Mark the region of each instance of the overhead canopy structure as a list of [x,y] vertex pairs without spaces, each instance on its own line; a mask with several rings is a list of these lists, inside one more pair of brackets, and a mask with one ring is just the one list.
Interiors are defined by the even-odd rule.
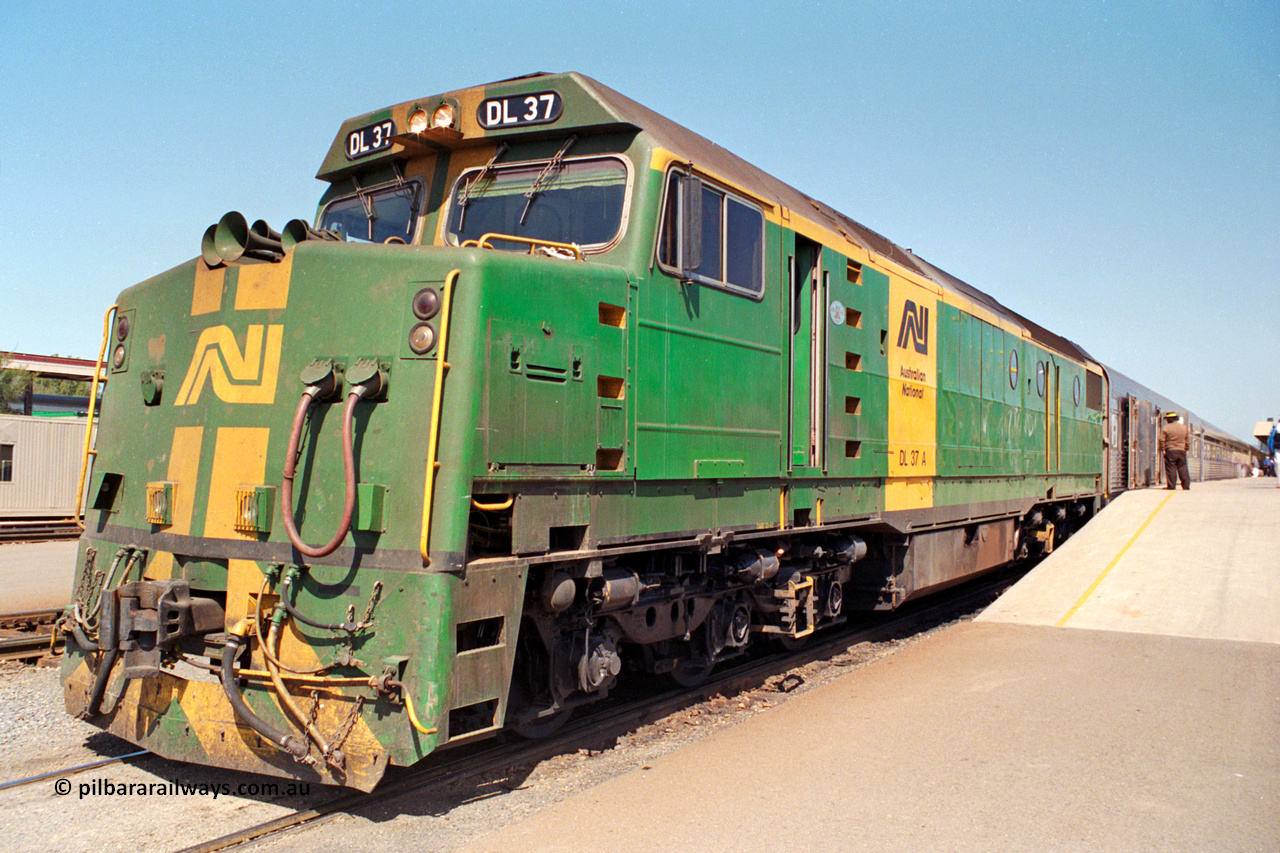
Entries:
[[[65,379],[79,379],[92,380],[95,361],[55,356],[45,356],[21,353],[0,353],[0,366],[10,369],[24,370],[42,377]],[[100,378],[103,382],[107,378],[104,371]]]

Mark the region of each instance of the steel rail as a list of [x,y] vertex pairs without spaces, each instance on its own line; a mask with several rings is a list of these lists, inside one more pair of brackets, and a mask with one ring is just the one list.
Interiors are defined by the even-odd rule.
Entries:
[[115,763],[119,763],[131,758],[153,755],[152,751],[144,749],[119,756],[113,757],[20,779],[0,783],[0,790],[19,787],[54,777],[61,778]]
[[17,661],[35,659],[51,653],[50,642],[53,632],[43,632],[23,636],[9,637],[0,637],[0,661]]
[[78,519],[66,518],[68,519],[8,519],[0,520],[0,542],[11,543],[23,543],[75,539],[80,538],[82,531]]
[[56,621],[63,611],[59,609],[48,609],[22,612],[0,613],[0,629],[8,629],[44,625],[49,625]]

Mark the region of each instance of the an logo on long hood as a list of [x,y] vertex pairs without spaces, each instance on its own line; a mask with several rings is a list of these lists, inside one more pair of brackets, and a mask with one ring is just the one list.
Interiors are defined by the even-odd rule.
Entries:
[[918,306],[911,300],[906,300],[904,306],[897,343],[898,347],[904,349],[911,345],[917,353],[928,355],[928,327],[929,309],[925,306]]
[[283,325],[267,325],[255,324],[247,327],[243,352],[228,326],[208,327],[201,333],[185,377],[175,400],[175,407],[196,404],[207,380],[212,384],[213,392],[220,400],[230,403],[269,404],[274,401],[283,337]]

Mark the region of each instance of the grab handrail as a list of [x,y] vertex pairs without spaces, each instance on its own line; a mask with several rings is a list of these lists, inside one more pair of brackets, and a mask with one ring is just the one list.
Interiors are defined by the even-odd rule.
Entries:
[[75,515],[77,525],[83,530],[85,526],[83,518],[85,481],[88,473],[89,457],[97,455],[96,447],[91,447],[94,428],[94,420],[98,386],[112,326],[112,314],[118,311],[118,305],[113,303],[104,314],[104,333],[92,380],[89,401],[83,454],[76,494]]
[[437,449],[442,402],[444,375],[450,366],[446,359],[450,315],[453,290],[461,271],[455,268],[447,276],[443,286],[439,342],[433,392],[427,462],[425,474],[421,533],[420,538],[420,553],[424,566],[430,565],[429,542],[435,475],[439,464],[437,460]]

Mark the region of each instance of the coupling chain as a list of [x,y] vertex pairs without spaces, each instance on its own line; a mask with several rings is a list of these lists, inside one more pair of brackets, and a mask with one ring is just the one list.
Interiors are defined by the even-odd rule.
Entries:
[[380,600],[383,587],[381,580],[375,582],[367,608],[361,622],[362,626],[371,624],[372,617],[375,609]]
[[312,740],[310,732],[316,729],[318,721],[318,714],[320,703],[319,690],[310,690],[311,704],[308,715],[309,725],[304,727],[304,734],[307,738],[309,742]]
[[353,729],[355,724],[359,717],[364,700],[364,695],[357,694],[349,712],[337,731],[333,742],[330,747],[328,758],[341,749]]

